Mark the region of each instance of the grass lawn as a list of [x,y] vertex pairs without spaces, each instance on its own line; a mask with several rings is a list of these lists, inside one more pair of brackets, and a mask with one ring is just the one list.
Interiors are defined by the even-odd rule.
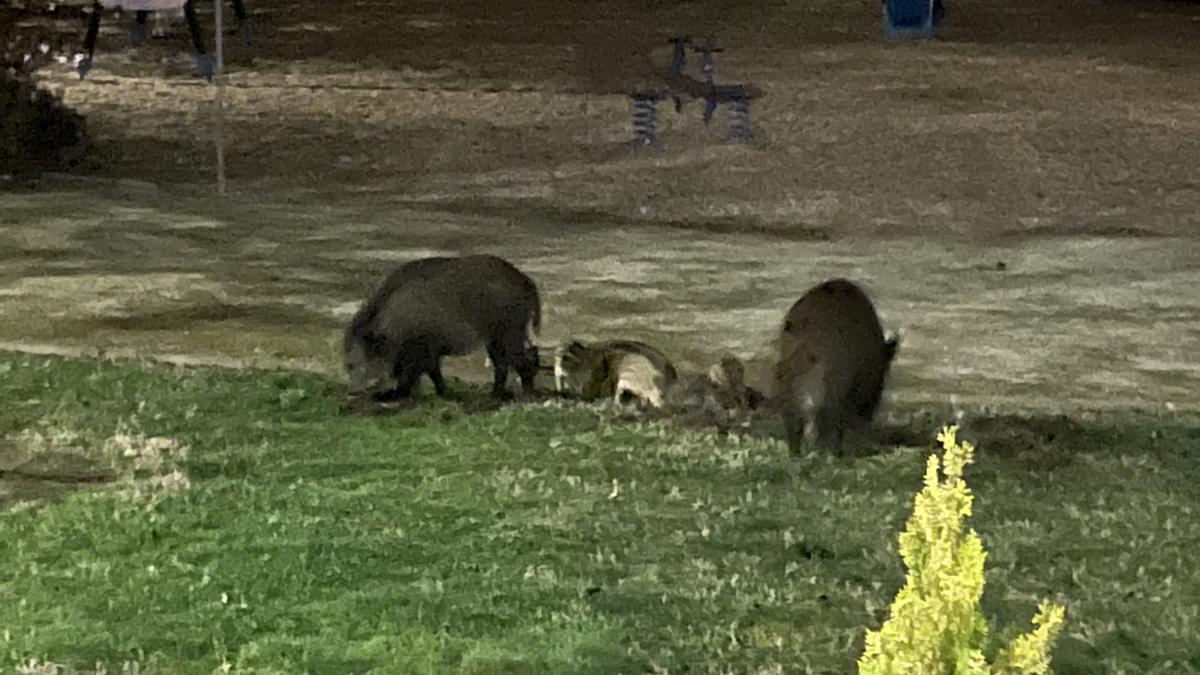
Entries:
[[[953,3],[941,39],[925,45],[881,42],[878,0],[764,3],[603,0],[581,3],[417,3],[251,0],[255,41],[228,40],[225,135],[230,195],[213,199],[212,88],[195,79],[185,31],[133,50],[123,20],[105,19],[93,72],[82,82],[68,65],[43,69],[39,81],[87,117],[92,146],[86,165],[30,186],[0,183],[0,348],[151,357],[292,369],[284,372],[0,353],[0,672],[259,673],[847,673],[904,579],[896,545],[933,442],[854,459],[790,458],[782,443],[612,422],[600,408],[536,401],[489,411],[432,399],[390,416],[343,415],[337,372],[339,332],[375,281],[397,262],[427,255],[490,252],[516,261],[543,289],[547,347],[565,339],[640,338],[663,348],[684,367],[704,369],[727,351],[745,358],[759,385],[784,311],[805,289],[829,276],[852,276],[872,289],[886,327],[906,330],[888,393],[897,409],[931,408],[955,397],[963,406],[1071,417],[1050,441],[1045,421],[982,420],[977,461],[966,473],[988,557],[984,608],[998,640],[1025,629],[1041,598],[1062,602],[1068,614],[1053,655],[1057,673],[1200,673],[1200,398],[1200,190],[1193,157],[1200,156],[1196,3],[1012,0]],[[706,127],[694,100],[679,113],[660,105],[661,153],[631,153],[629,93],[669,62],[676,32],[718,43],[717,82],[751,82],[768,93],[754,104],[754,144],[724,144],[725,110]]]
[[[339,387],[318,375],[105,362],[0,353],[0,469],[6,469],[0,533],[0,671],[48,662],[81,671],[207,673],[223,666],[237,672],[522,673],[851,672],[866,627],[877,627],[904,576],[895,543],[919,483],[928,448],[901,448],[863,459],[789,458],[782,443],[604,422],[595,408],[540,401],[467,415],[460,403],[429,400],[392,416],[342,415]],[[1054,598],[1067,606],[1067,620],[1054,654],[1057,673],[1200,672],[1200,578],[1193,561],[1200,539],[1200,457],[1194,420],[1105,416],[1081,422],[1080,432],[1038,454],[996,455],[983,444],[966,477],[977,496],[972,520],[988,550],[984,610],[1000,638],[1026,628],[1040,598]],[[74,477],[85,489],[61,490]],[[459,382],[466,397],[483,392]]]

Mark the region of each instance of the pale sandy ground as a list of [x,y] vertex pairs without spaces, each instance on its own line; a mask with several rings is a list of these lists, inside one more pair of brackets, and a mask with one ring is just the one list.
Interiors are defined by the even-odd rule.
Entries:
[[[828,276],[843,275],[860,280],[874,293],[886,327],[904,331],[892,388],[900,401],[940,402],[955,393],[962,401],[1015,409],[1058,410],[1089,408],[1199,409],[1195,395],[1200,380],[1200,273],[1197,243],[1189,239],[1040,238],[1003,244],[856,239],[812,243],[752,235],[705,235],[674,228],[585,228],[567,237],[545,235],[542,222],[516,228],[495,219],[394,211],[371,222],[327,212],[323,217],[347,224],[338,231],[314,228],[298,239],[287,215],[242,234],[220,219],[185,220],[167,210],[106,208],[96,209],[110,215],[66,221],[13,216],[13,208],[1,209],[5,245],[39,246],[40,256],[9,260],[0,283],[0,313],[6,345],[57,345],[122,354],[186,354],[211,361],[223,356],[253,364],[301,367],[337,374],[338,333],[378,274],[399,260],[422,255],[486,251],[509,257],[539,281],[545,306],[544,344],[567,338],[637,337],[661,345],[690,367],[705,365],[726,350],[765,366],[781,316],[806,287]],[[38,195],[5,200],[30,214],[63,198]],[[485,376],[478,358],[461,362],[465,375]],[[503,243],[491,235],[505,229]],[[165,260],[145,252],[170,253]]]
[[[212,197],[211,88],[192,79],[183,34],[136,51],[123,44],[125,20],[109,20],[92,78],[82,84],[63,71],[46,71],[45,80],[88,116],[102,163],[75,179],[50,178],[36,190],[0,193],[0,341],[7,347],[74,350],[316,369],[336,375],[338,330],[380,274],[399,261],[431,253],[489,251],[510,257],[539,281],[547,308],[543,341],[621,335],[657,342],[688,366],[704,366],[726,350],[751,359],[760,378],[777,324],[790,302],[823,277],[850,276],[869,286],[887,326],[905,331],[891,389],[899,403],[943,405],[953,393],[963,403],[1027,410],[1200,409],[1200,177],[1195,169],[1200,152],[1200,7],[1185,3],[980,3],[953,5],[945,42],[892,46],[877,41],[877,3],[782,4],[761,10],[723,3],[664,3],[653,13],[636,3],[564,4],[556,15],[516,5],[354,3],[353,12],[333,11],[328,3],[251,2],[258,38],[253,49],[231,40],[227,120],[230,196]],[[769,94],[754,106],[755,144],[723,145],[724,114],[705,128],[693,102],[679,115],[661,105],[662,152],[630,154],[628,102],[620,92],[648,81],[648,63],[668,60],[664,38],[674,30],[715,33],[728,50],[718,56],[718,81],[751,80]],[[461,361],[457,372],[482,377],[481,357]]]

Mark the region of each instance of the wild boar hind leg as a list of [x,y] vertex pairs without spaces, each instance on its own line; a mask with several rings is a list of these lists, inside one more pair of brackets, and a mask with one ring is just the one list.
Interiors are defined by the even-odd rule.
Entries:
[[534,394],[534,383],[536,375],[539,369],[539,357],[537,348],[530,345],[523,344],[519,350],[520,357],[514,365],[515,370],[520,378],[523,391],[526,395]]
[[440,369],[440,362],[435,361],[431,367],[426,371],[433,384],[437,396],[444,398],[449,398],[446,387],[444,378]]
[[492,341],[487,346],[487,352],[492,364],[494,380],[493,381],[492,396],[500,400],[510,400],[514,397],[507,387],[509,364],[510,357],[499,341]]

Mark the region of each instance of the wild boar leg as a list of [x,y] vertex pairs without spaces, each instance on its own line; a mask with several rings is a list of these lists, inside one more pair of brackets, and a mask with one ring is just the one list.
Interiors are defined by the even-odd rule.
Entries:
[[487,352],[492,363],[494,378],[492,393],[493,397],[502,400],[508,400],[514,397],[507,387],[509,356],[498,341],[491,341],[487,346]]
[[386,394],[392,400],[409,397],[420,376],[422,371],[401,358],[396,364],[394,368],[394,373],[396,381],[396,386]]
[[806,440],[811,448],[824,447],[833,450],[835,454],[841,454],[846,421],[842,412],[824,407],[814,412]]
[[444,398],[448,398],[444,378],[440,370],[440,363],[435,361],[432,367],[426,371],[434,386],[436,394],[440,397]]
[[539,357],[537,347],[527,344],[523,341],[514,347],[517,351],[513,352],[516,356],[513,361],[513,367],[521,381],[523,392],[528,395],[534,393],[534,380],[539,368]]
[[785,426],[785,433],[790,450],[793,454],[797,454],[804,450],[805,446],[806,428],[805,416],[798,410],[796,406],[785,406],[782,410],[782,414]]

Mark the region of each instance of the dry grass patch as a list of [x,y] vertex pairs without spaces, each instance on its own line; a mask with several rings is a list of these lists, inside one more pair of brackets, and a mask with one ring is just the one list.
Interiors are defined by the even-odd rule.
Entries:
[[[7,494],[18,509],[23,501],[26,506],[33,505],[22,496],[47,496],[73,488],[106,484],[118,489],[123,496],[151,508],[163,495],[190,488],[190,481],[183,468],[189,448],[166,436],[150,436],[130,430],[127,421],[119,424],[117,433],[100,440],[92,433],[81,433],[52,419],[45,419],[36,424],[0,438],[0,501]],[[42,493],[27,494],[35,484],[41,484]]]

